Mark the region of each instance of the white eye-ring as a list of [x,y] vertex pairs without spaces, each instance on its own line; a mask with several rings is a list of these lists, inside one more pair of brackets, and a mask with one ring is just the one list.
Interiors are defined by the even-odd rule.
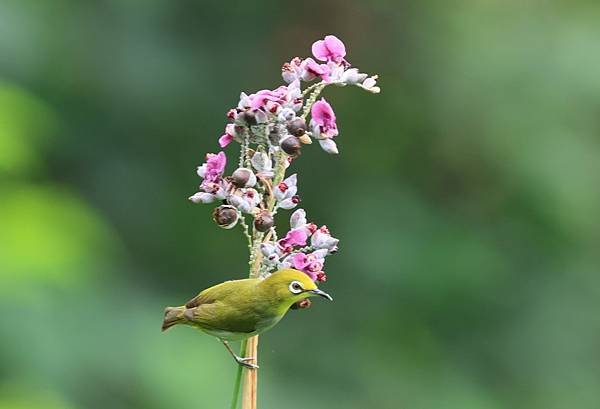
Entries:
[[289,286],[289,288],[290,292],[294,294],[298,294],[302,292],[304,290],[301,283],[297,281],[292,281]]

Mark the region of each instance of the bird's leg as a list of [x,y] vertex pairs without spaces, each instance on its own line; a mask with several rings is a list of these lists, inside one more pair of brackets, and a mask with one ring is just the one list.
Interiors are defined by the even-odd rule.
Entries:
[[230,353],[237,363],[249,369],[257,369],[260,367],[257,365],[252,364],[248,362],[246,362],[255,359],[252,357],[248,357],[244,358],[237,355],[235,353],[231,348],[228,342],[222,339],[221,340],[221,341],[228,351]]

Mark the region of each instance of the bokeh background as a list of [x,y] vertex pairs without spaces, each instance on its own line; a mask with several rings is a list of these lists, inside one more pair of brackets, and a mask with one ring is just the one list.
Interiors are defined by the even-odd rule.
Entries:
[[279,86],[281,62],[309,54],[312,42],[332,32],[347,42],[348,60],[367,73],[380,73],[382,93],[374,96],[355,88],[325,90],[338,115],[340,156],[332,158],[313,145],[297,161],[303,205],[312,220],[326,224],[341,241],[341,252],[328,260],[326,289],[336,297],[333,305],[316,301],[310,310],[293,312],[275,329],[261,338],[259,396],[261,408],[562,409],[600,407],[600,225],[600,3],[593,1],[362,1],[356,0],[281,2],[3,0],[0,4],[0,409],[223,408],[228,406],[236,367],[219,343],[186,327],[160,333],[163,306],[181,303],[211,284],[246,275],[246,248],[240,232],[219,230],[211,223],[211,206],[195,206],[186,201],[199,182],[194,170],[207,152],[216,151],[228,107],[235,106],[240,92]]

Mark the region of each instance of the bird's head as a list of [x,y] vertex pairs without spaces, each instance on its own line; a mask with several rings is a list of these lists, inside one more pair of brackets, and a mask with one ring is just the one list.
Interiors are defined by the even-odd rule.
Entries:
[[308,275],[300,271],[293,269],[283,269],[272,274],[264,280],[261,284],[271,299],[271,301],[275,303],[281,308],[286,310],[293,304],[304,299],[314,296],[320,296],[332,301],[332,297],[324,291],[320,290]]

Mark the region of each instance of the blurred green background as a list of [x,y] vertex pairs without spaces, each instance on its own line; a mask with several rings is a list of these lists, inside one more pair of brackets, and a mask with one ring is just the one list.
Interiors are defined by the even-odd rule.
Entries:
[[281,64],[295,56],[308,56],[312,42],[332,32],[346,42],[349,61],[366,72],[380,74],[382,94],[372,95],[355,88],[325,90],[338,116],[340,156],[332,158],[313,145],[296,164],[303,204],[311,220],[328,226],[341,241],[341,252],[327,260],[325,289],[337,299],[332,305],[316,301],[310,310],[293,312],[275,329],[261,338],[259,394],[260,408],[563,409],[600,407],[600,225],[600,3],[593,1],[328,1],[278,2],[2,0],[0,10],[0,409],[223,408],[228,406],[236,367],[219,342],[185,327],[160,333],[163,306],[181,303],[208,285],[246,275],[246,248],[240,232],[219,230],[210,220],[211,206],[192,205],[186,200],[200,182],[194,171],[206,152],[216,151],[227,109],[237,104],[239,92],[278,86]]

